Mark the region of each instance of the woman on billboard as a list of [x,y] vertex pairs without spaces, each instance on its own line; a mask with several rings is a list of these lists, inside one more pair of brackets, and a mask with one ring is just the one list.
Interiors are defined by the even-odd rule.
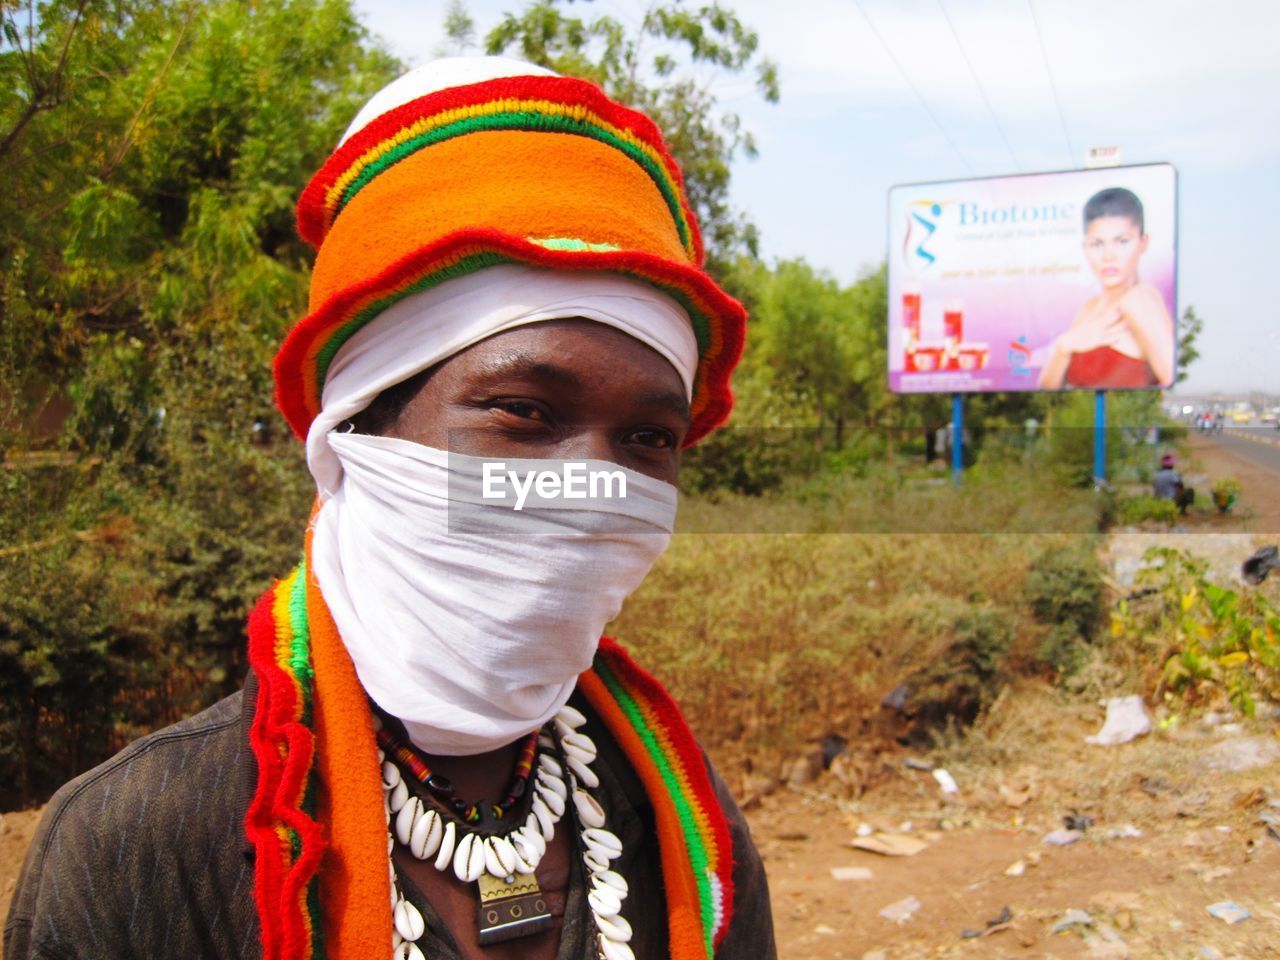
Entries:
[[1139,262],[1148,245],[1142,203],[1134,193],[1119,186],[1098,191],[1084,206],[1084,254],[1102,290],[1082,306],[1068,330],[1055,340],[1039,378],[1040,389],[1083,388],[1132,388],[1169,386],[1173,381],[1174,324],[1161,294],[1138,277]]

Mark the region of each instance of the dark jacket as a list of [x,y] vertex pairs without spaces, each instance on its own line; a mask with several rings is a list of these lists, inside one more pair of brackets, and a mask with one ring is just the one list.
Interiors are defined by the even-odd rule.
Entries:
[[[112,759],[64,786],[50,802],[28,852],[4,930],[4,960],[95,958],[256,958],[262,954],[253,895],[253,852],[244,834],[244,816],[254,787],[255,769],[247,738],[257,690],[251,674],[247,688],[194,717],[138,740]],[[632,945],[639,960],[666,957],[666,912],[651,808],[636,775],[582,700],[574,702],[592,721],[591,735],[599,747],[600,798],[609,812],[610,828],[624,841],[624,857],[614,865],[630,882],[626,913],[636,933]],[[715,771],[711,777],[730,822],[734,852],[734,920],[716,956],[738,960],[771,960],[776,956],[765,875],[743,817]],[[592,922],[585,901],[584,879],[579,871],[572,882],[558,956],[562,960],[596,960]],[[428,957],[457,960],[457,948],[428,903],[401,874],[402,890],[422,909],[429,931],[419,943]]]

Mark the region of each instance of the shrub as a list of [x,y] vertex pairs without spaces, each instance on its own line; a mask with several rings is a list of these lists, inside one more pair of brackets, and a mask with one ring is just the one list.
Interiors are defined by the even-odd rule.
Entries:
[[1179,516],[1176,504],[1171,500],[1145,494],[1122,499],[1119,504],[1116,518],[1119,523],[1125,525],[1139,524],[1148,521],[1158,522],[1167,525],[1172,525],[1178,522]]
[[996,697],[1006,678],[1005,663],[1014,634],[1014,627],[1008,615],[996,606],[969,606],[961,609],[950,627],[951,641],[934,661],[909,677],[905,685],[909,693],[909,703],[915,715],[917,735],[955,724],[969,726]]
[[1092,642],[1102,618],[1104,606],[1102,571],[1097,560],[1095,544],[1091,538],[1070,548],[1050,548],[1039,555],[1031,566],[1023,585],[1024,594],[1037,621],[1048,627],[1035,653],[1035,660],[1051,668],[1060,678],[1068,676],[1081,666],[1084,645]]
[[1237,591],[1216,585],[1206,578],[1207,562],[1182,551],[1159,546],[1147,552],[1146,560],[1153,565],[1139,572],[1139,581],[1154,588],[1148,595],[1119,603],[1111,618],[1111,636],[1138,664],[1157,666],[1144,672],[1155,696],[1175,697],[1190,705],[1211,703],[1223,695],[1246,715],[1253,715],[1258,698],[1280,699],[1280,611],[1258,590]]

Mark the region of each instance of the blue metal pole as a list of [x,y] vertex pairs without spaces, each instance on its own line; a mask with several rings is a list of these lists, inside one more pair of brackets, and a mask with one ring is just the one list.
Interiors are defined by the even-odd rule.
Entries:
[[1094,468],[1093,475],[1096,483],[1101,483],[1105,481],[1105,471],[1106,439],[1105,435],[1106,421],[1106,408],[1105,391],[1099,390],[1095,395],[1094,452]]
[[957,486],[961,484],[963,464],[962,454],[963,448],[963,417],[964,405],[962,393],[957,392],[953,394],[952,415],[952,458],[953,480]]

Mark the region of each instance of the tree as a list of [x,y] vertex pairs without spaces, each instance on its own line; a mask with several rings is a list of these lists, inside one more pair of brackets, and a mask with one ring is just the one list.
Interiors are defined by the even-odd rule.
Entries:
[[[33,1],[3,5],[5,44],[0,49],[0,134],[6,178],[0,201],[0,444],[9,451],[0,489],[0,744],[0,782],[27,800],[105,756],[120,740],[210,701],[239,680],[246,609],[266,585],[296,562],[312,490],[300,454],[273,410],[270,360],[284,331],[305,309],[309,252],[295,237],[293,203],[361,103],[400,69],[393,59],[370,43],[347,0],[229,0],[176,4],[156,0]],[[53,460],[25,455],[32,445],[59,449]],[[66,415],[35,427],[51,401]]]
[[737,114],[718,108],[714,85],[721,77],[751,71],[757,92],[768,102],[776,103],[780,95],[776,64],[758,53],[758,37],[731,11],[715,2],[692,10],[672,0],[652,3],[634,31],[613,17],[598,15],[582,18],[562,12],[563,0],[536,0],[521,13],[508,15],[486,35],[485,46],[490,55],[511,52],[530,62],[593,81],[614,98],[647,113],[663,131],[684,175],[689,199],[701,224],[712,269],[722,273],[738,251],[757,252],[757,231],[749,219],[731,209],[728,192],[732,162],[737,155],[755,156],[755,142]]
[[1203,330],[1204,322],[1197,314],[1192,306],[1188,306],[1181,317],[1177,345],[1177,358],[1178,370],[1175,383],[1182,383],[1188,376],[1187,370],[1191,363],[1201,356],[1197,345],[1198,339]]

